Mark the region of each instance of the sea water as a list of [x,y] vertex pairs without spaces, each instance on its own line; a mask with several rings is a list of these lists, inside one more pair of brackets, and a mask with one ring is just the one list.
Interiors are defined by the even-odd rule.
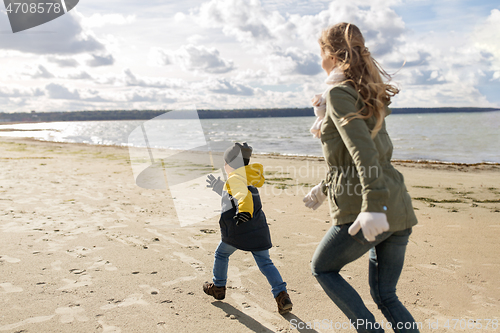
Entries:
[[[313,138],[309,130],[314,121],[314,117],[268,117],[264,118],[202,119],[197,127],[190,124],[194,120],[172,119],[159,122],[145,121],[96,121],[6,124],[0,126],[0,136],[30,137],[49,141],[128,146],[130,133],[144,124],[152,131],[169,133],[168,139],[155,141],[155,147],[179,149],[190,142],[203,140],[209,142],[226,141],[239,142],[248,141],[254,148],[254,152],[290,155],[322,156],[321,144],[320,140]],[[500,112],[479,112],[477,113],[454,113],[390,115],[386,119],[387,128],[394,146],[393,158],[407,160],[425,160],[464,163],[494,162],[500,164]]]

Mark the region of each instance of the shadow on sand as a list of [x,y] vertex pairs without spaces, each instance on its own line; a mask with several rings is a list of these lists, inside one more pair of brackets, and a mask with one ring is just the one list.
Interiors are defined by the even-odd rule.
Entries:
[[[264,333],[274,333],[274,331],[268,328],[253,318],[241,311],[236,308],[230,304],[220,301],[216,301],[211,304],[223,310],[228,315],[234,315],[239,322],[244,325],[249,329],[255,332]],[[284,318],[290,323],[290,328],[296,327],[291,324],[293,319],[293,323],[299,323],[304,321],[299,318],[292,313],[288,313],[282,316]],[[297,331],[301,333],[318,333],[315,329],[299,328],[297,327]],[[304,327],[306,326],[304,323]]]

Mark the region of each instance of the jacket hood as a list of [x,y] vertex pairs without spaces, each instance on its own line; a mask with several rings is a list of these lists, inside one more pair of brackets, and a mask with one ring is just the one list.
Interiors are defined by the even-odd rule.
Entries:
[[263,186],[265,179],[263,175],[263,166],[258,163],[253,163],[235,170],[230,175],[229,173],[228,177],[235,176],[246,180],[247,186],[249,185],[257,187]]

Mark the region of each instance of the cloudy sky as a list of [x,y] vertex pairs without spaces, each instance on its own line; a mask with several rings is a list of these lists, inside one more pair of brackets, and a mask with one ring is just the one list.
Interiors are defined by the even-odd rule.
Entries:
[[35,28],[13,34],[5,10],[0,13],[0,112],[136,109],[173,109],[194,105],[201,109],[308,107],[312,95],[323,91],[325,75],[321,68],[317,39],[321,30],[329,25],[342,21],[351,22],[359,26],[373,55],[389,73],[395,73],[393,80],[403,91],[393,99],[393,107],[431,107],[454,106],[500,107],[500,5],[498,0],[311,0],[213,0],[205,1],[183,0],[162,1],[158,0],[82,0],[74,9],[60,18]]

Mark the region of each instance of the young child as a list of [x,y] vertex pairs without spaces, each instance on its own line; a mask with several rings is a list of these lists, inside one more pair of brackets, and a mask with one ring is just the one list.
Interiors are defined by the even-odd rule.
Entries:
[[215,252],[215,258],[213,270],[213,283],[205,282],[203,286],[204,292],[218,300],[223,300],[225,296],[229,256],[237,250],[251,251],[260,270],[266,277],[272,288],[272,292],[278,306],[278,313],[284,314],[292,310],[292,303],[286,289],[286,284],[269,256],[269,250],[272,246],[269,229],[257,188],[264,185],[263,166],[257,163],[249,164],[252,148],[246,143],[236,143],[224,152],[225,171],[229,178],[225,183],[219,179],[215,179],[214,175],[209,175],[207,181],[212,189],[222,197],[222,203],[221,216],[219,221],[222,239]]

